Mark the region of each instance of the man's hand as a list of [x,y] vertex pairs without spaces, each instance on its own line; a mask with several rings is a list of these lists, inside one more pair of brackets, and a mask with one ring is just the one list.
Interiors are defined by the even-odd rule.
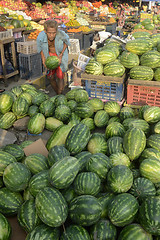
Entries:
[[62,59],[62,55],[61,53],[58,57],[59,61],[59,66],[61,63]]

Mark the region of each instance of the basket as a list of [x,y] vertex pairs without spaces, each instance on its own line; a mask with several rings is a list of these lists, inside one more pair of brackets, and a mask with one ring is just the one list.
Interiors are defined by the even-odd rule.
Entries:
[[128,79],[127,90],[127,104],[142,106],[143,105],[159,106],[160,108],[160,82],[154,81],[145,81],[130,79]]
[[113,77],[101,75],[97,76],[98,75],[94,75],[83,73],[81,75],[81,81],[84,81],[85,89],[88,93],[90,98],[97,98],[107,100],[117,101],[121,101],[123,99],[124,93],[124,82],[126,78],[126,74],[124,74],[121,78],[117,77]]
[[11,38],[13,35],[12,29],[7,29],[9,30],[0,32],[0,40],[7,39],[7,38]]
[[80,52],[80,48],[79,41],[78,39],[70,39],[70,44],[72,45],[68,46],[69,54],[76,54]]
[[25,42],[17,42],[17,51],[18,53],[29,54],[37,53],[37,42],[35,41],[29,41]]

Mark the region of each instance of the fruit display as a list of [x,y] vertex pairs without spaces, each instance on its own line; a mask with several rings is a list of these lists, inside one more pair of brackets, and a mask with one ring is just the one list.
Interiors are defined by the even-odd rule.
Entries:
[[40,30],[36,30],[32,32],[31,32],[28,37],[28,39],[31,39],[36,40],[38,36],[41,31]]
[[23,84],[0,95],[0,111],[2,115],[0,124],[0,128],[5,129],[10,128],[19,116],[23,116],[29,112],[29,108],[35,106],[39,110],[31,116],[27,126],[31,133],[38,134],[50,125],[52,133],[46,144],[48,151],[48,156],[38,153],[33,153],[26,156],[23,148],[30,145],[33,141],[25,141],[19,144],[8,144],[0,149],[0,168],[1,184],[0,191],[1,195],[0,202],[0,226],[6,229],[0,233],[2,237],[9,240],[11,233],[11,226],[7,219],[8,216],[16,215],[18,223],[26,233],[26,239],[48,239],[52,238],[58,240],[69,238],[74,239],[94,239],[96,233],[99,240],[102,234],[106,239],[121,240],[126,236],[132,239],[142,239],[153,239],[160,235],[159,207],[159,181],[160,135],[159,137],[160,108],[153,106],[142,106],[137,115],[131,107],[121,107],[117,102],[111,101],[104,102],[100,99],[90,99],[86,90],[76,88],[63,95],[58,95],[51,97],[31,85]]
[[1,0],[0,3],[1,6],[8,8],[12,10],[23,10],[27,9],[27,5],[24,1],[20,0],[15,1],[11,0],[4,0],[6,1]]

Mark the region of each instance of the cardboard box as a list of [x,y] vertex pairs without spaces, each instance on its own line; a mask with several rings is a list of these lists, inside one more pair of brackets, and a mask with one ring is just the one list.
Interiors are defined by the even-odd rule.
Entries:
[[[47,157],[48,155],[48,151],[46,147],[45,148],[46,141],[39,138],[41,139],[39,139],[31,144],[25,148],[24,147],[24,151],[27,157],[28,156],[31,154],[38,153],[42,154]],[[17,216],[13,216],[15,217],[7,217],[8,220],[11,225],[12,231],[11,240],[25,240],[27,235],[27,234],[20,226],[17,219]]]

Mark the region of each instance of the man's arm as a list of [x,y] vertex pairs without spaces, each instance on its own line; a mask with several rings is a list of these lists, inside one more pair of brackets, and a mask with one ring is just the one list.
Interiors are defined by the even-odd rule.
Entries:
[[43,51],[41,49],[40,55],[41,53],[42,62],[45,68],[46,68],[45,61],[45,57]]
[[64,52],[68,46],[65,42],[63,45],[63,48],[61,53],[60,53],[58,57],[59,57],[60,65],[61,63],[62,57]]

